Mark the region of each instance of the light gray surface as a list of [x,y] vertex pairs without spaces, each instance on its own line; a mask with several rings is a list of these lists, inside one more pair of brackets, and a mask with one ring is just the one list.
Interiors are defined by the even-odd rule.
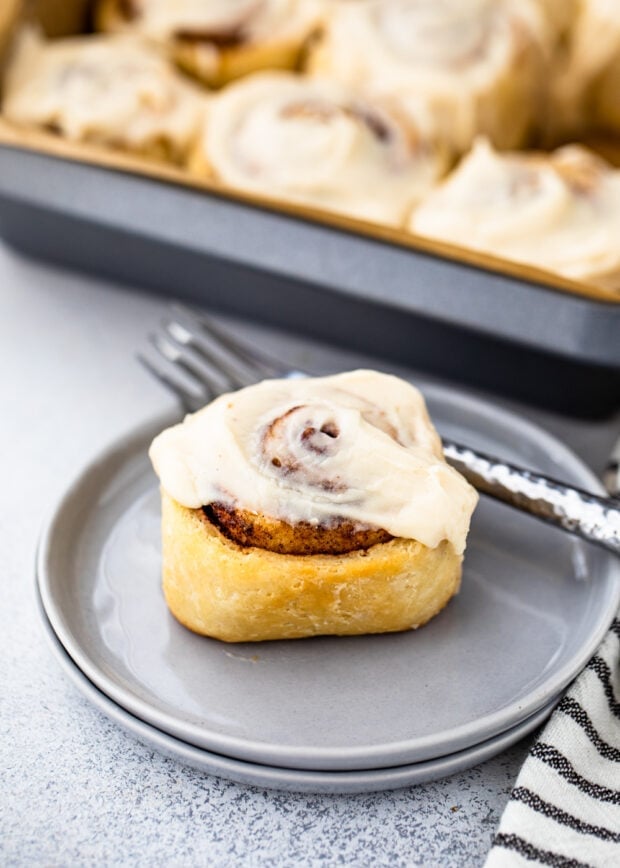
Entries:
[[[69,655],[99,689],[129,712],[176,738],[231,757],[293,769],[335,770],[376,769],[423,761],[471,748],[517,725],[557,696],[594,654],[618,608],[620,593],[619,559],[491,499],[480,500],[469,535],[461,592],[424,630],[379,636],[321,637],[306,641],[227,644],[197,636],[182,627],[168,613],[161,589],[160,495],[146,452],[154,436],[174,420],[158,417],[112,443],[76,481],[72,480],[41,541],[38,562],[39,591],[50,622]],[[442,434],[595,490],[597,478],[559,441],[515,415],[448,387],[423,385],[430,413]]]
[[[43,518],[79,465],[95,455],[108,441],[150,414],[173,404],[133,361],[134,348],[164,309],[161,302],[20,261],[0,248],[0,404],[2,411],[0,428],[2,581],[0,679],[0,765],[2,780],[0,811],[0,861],[5,865],[245,865],[256,866],[301,865],[480,866],[530,740],[474,769],[439,782],[389,793],[348,797],[289,795],[259,790],[211,778],[166,759],[137,744],[75,692],[50,655],[36,616],[33,580],[34,548]],[[601,425],[544,417],[546,426],[569,441],[600,473],[620,423]],[[276,348],[300,366],[309,365],[309,352],[282,340]],[[347,367],[351,357],[325,353],[321,360],[326,371],[334,360]]]

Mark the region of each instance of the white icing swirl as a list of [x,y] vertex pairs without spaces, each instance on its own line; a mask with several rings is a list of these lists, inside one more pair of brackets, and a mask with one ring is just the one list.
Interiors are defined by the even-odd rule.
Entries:
[[183,422],[161,433],[151,445],[150,456],[165,491],[181,504],[194,509],[213,503],[224,503],[295,524],[301,522],[320,524],[340,518],[387,530],[392,536],[415,539],[433,548],[446,538],[460,554],[464,549],[471,516],[477,502],[477,494],[464,478],[445,462],[439,438],[427,414],[424,401],[418,390],[399,378],[365,369],[329,377],[268,381],[219,398]]
[[551,38],[550,28],[536,3],[531,0],[381,0],[359,0],[354,3],[333,3],[329,9],[324,35],[309,59],[311,72],[363,89],[370,94],[398,99],[413,118],[426,111],[433,119],[437,132],[457,151],[466,150],[477,132],[484,132],[503,146],[519,145],[527,133],[537,107],[541,57]]
[[338,84],[310,80],[288,73],[263,73],[251,76],[227,88],[212,101],[208,111],[202,145],[203,157],[220,180],[235,188],[325,208],[365,219],[394,224],[402,223],[413,205],[420,200],[442,174],[445,164],[444,155],[391,113],[377,105],[371,106]]
[[611,288],[620,288],[620,172],[609,167],[585,149],[577,146],[563,148],[551,155],[495,152],[487,142],[480,140],[458,168],[413,214],[409,227],[417,234],[461,245]]
[[456,3],[449,0],[436,0],[432,3],[406,0],[391,1],[370,7],[371,18],[377,33],[396,60],[418,67],[460,67],[483,52],[489,20],[488,13],[491,7],[491,0],[472,0],[466,3]]
[[28,30],[23,33],[7,75],[3,107],[6,117],[17,123],[50,127],[70,139],[103,143],[137,150],[164,142],[176,159],[183,157],[195,138],[204,110],[203,96],[183,79],[155,49],[130,36],[106,36],[64,39],[46,43],[32,31]]

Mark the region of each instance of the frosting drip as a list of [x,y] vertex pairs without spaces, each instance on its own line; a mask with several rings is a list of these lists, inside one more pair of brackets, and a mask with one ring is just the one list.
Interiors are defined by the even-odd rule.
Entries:
[[395,377],[371,371],[357,371],[329,377],[300,380],[271,380],[219,398],[181,423],[163,432],[152,443],[150,456],[163,488],[178,502],[192,509],[220,502],[293,523],[326,524],[342,518],[366,527],[382,528],[393,536],[415,539],[434,549],[445,538],[462,554],[471,517],[478,494],[443,458],[441,442],[427,414],[424,400],[416,388]]

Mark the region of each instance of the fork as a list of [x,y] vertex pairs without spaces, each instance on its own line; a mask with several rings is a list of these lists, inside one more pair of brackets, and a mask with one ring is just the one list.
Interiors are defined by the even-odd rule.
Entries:
[[[206,315],[177,304],[171,307],[171,316],[163,322],[160,331],[148,336],[154,353],[139,353],[138,358],[146,369],[178,397],[187,412],[195,411],[220,394],[252,385],[263,379],[305,377],[309,372],[297,371],[233,336],[217,325]],[[444,439],[443,446],[446,459],[480,492],[620,555],[620,500],[613,497],[600,497],[546,476],[479,452],[468,446]],[[611,495],[619,492],[609,487]],[[617,473],[613,484],[618,485]]]

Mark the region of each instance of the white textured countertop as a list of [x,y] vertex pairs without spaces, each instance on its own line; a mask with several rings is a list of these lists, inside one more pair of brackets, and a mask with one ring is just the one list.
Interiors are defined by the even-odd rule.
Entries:
[[[481,865],[530,738],[482,766],[439,782],[388,793],[341,797],[293,795],[241,786],[188,769],[140,745],[81,698],[49,654],[35,610],[33,569],[36,541],[47,510],[77,469],[114,437],[174,401],[134,362],[133,353],[164,312],[164,301],[24,261],[0,245],[0,377],[1,559],[0,750],[0,864],[5,865],[253,865],[459,866]],[[600,472],[619,424],[567,423],[565,419],[527,412],[561,435]],[[326,370],[358,366],[362,359],[243,326],[256,340],[268,341],[284,359]]]

